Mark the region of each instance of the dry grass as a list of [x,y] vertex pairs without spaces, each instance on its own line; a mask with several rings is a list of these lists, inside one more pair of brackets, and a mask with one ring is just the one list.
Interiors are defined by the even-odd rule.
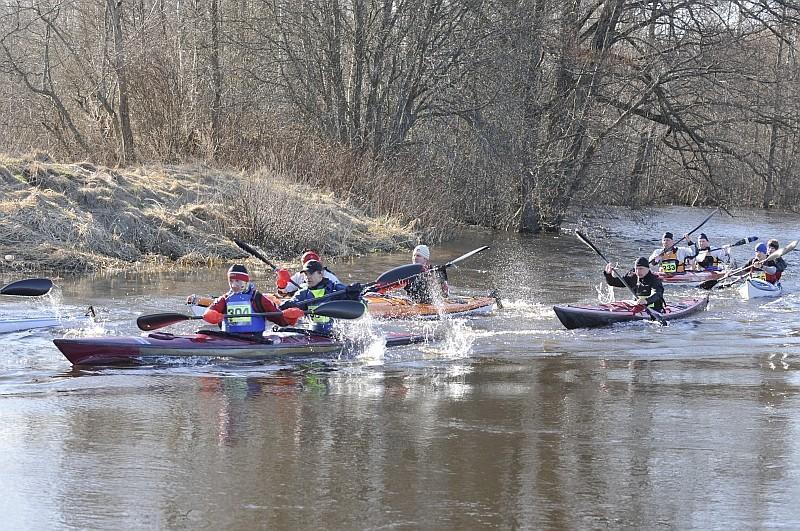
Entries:
[[[369,219],[354,208],[308,186],[293,184],[287,177],[267,168],[252,175],[218,171],[201,165],[165,166],[145,166],[121,172],[89,163],[57,164],[41,153],[18,159],[0,159],[0,262],[4,270],[73,272],[170,266],[191,267],[242,258],[243,253],[229,239],[234,236],[260,244],[275,260],[294,260],[300,250],[313,246],[331,256],[407,247],[416,240],[409,230],[388,219]],[[1,260],[6,255],[14,255],[13,261]]]

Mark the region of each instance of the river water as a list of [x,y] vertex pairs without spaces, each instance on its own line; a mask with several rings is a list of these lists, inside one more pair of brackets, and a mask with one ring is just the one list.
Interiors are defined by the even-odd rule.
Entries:
[[[668,528],[800,528],[800,291],[797,279],[800,253],[789,254],[782,298],[744,302],[734,290],[713,291],[708,312],[663,327],[645,322],[592,330],[566,331],[553,315],[552,304],[607,300],[611,291],[602,285],[602,260],[570,234],[533,236],[478,232],[434,249],[434,261],[441,263],[482,244],[493,247],[449,272],[453,291],[469,295],[498,289],[505,307],[490,317],[444,321],[434,326],[445,339],[435,344],[365,352],[353,358],[294,366],[262,364],[178,364],[162,367],[73,369],[51,342],[62,335],[139,334],[134,322],[138,314],[182,310],[188,293],[216,294],[226,286],[224,270],[61,278],[53,295],[36,300],[0,300],[0,316],[52,310],[75,316],[89,303],[99,310],[98,322],[61,329],[0,335],[0,511],[3,529],[287,529]],[[664,229],[680,234],[695,227],[710,210],[674,208],[652,211],[652,219],[615,211],[575,220],[609,258],[626,265],[655,248]],[[734,218],[720,212],[703,227],[714,246],[752,235],[788,241],[800,237],[798,216],[741,212]],[[353,259],[331,265],[344,281],[367,281],[410,258],[406,253]],[[423,325],[366,323],[350,326],[380,330],[420,330]],[[697,297],[699,290],[668,285],[667,298]],[[753,244],[733,249],[740,263],[751,257]],[[252,274],[268,286],[273,278],[266,269]],[[182,323],[170,331],[191,331],[192,324]]]

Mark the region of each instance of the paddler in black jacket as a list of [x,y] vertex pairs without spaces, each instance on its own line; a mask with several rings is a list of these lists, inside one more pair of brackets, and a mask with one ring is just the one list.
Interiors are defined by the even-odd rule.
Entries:
[[[639,257],[635,263],[635,268],[624,275],[624,279],[635,292],[637,297],[637,305],[646,306],[657,312],[663,312],[665,303],[663,296],[664,290],[662,281],[649,270],[649,260],[645,257]],[[615,276],[611,264],[607,264],[604,273],[607,284],[616,287],[626,287],[624,282]]]

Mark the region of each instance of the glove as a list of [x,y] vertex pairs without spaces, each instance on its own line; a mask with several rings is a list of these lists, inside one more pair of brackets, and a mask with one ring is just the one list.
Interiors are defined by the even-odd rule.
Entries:
[[291,280],[291,276],[288,270],[282,268],[282,269],[277,270],[276,275],[275,286],[280,290],[285,289]]
[[203,315],[203,320],[211,324],[218,325],[223,319],[223,314],[215,310],[211,309],[207,309]]
[[304,311],[299,308],[289,308],[282,311],[282,314],[284,318],[288,323],[289,326],[294,326],[299,319],[304,316]]
[[354,283],[346,287],[346,298],[352,300],[359,300],[361,297],[361,293],[363,289],[363,285],[360,283]]

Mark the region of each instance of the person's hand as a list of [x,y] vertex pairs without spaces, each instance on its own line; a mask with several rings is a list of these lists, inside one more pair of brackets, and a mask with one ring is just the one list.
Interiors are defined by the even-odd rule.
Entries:
[[359,283],[354,283],[346,287],[346,298],[352,300],[359,300],[361,297],[361,293],[363,289],[363,284]]
[[612,274],[613,268],[611,263],[607,263],[604,269],[605,273],[610,274]]
[[299,319],[304,316],[304,311],[299,308],[289,308],[282,311],[283,317],[287,321],[289,326],[294,326]]
[[223,319],[223,314],[215,310],[209,308],[204,312],[203,316],[203,320],[211,324],[218,325]]
[[291,280],[291,276],[288,270],[281,268],[276,271],[276,276],[275,285],[279,290],[283,290],[287,287]]

